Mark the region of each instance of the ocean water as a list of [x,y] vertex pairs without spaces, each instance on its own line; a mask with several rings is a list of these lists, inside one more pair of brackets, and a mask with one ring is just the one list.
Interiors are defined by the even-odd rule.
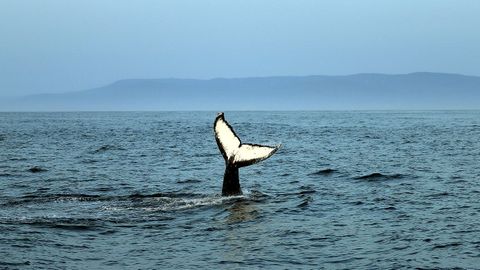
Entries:
[[480,112],[476,111],[400,112],[226,112],[225,116],[244,142],[284,145],[276,154],[264,162],[240,169],[240,178],[244,196],[220,197],[224,162],[214,140],[212,125],[217,112],[93,112],[71,113],[0,113],[0,269],[190,269],[194,268],[241,269],[273,268],[286,269],[452,269],[480,269]]

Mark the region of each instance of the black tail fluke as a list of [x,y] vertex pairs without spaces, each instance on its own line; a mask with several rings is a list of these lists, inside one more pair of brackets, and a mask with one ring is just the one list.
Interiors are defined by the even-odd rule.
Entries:
[[243,144],[233,129],[224,118],[224,113],[219,113],[216,118],[214,124],[214,129],[216,141],[221,153],[224,158],[226,163],[226,167],[223,184],[222,195],[237,195],[242,194],[239,182],[238,168],[251,165],[257,163],[270,157],[278,150],[280,146],[274,146],[276,147],[254,144]]

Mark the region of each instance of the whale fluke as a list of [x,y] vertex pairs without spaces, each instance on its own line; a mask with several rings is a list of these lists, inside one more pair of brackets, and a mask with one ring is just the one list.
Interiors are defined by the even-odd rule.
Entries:
[[263,161],[271,156],[279,149],[280,145],[276,146],[267,146],[263,145],[242,143],[240,139],[232,128],[224,118],[224,113],[219,113],[216,118],[214,124],[215,139],[225,161],[226,167],[225,171],[222,191],[222,195],[226,196],[233,195],[238,195],[242,194],[239,182],[238,168],[248,166]]

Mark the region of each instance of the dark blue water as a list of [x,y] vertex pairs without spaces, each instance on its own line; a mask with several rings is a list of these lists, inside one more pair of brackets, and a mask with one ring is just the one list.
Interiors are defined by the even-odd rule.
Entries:
[[283,143],[283,148],[267,161],[239,170],[244,196],[225,198],[220,196],[224,163],[214,140],[212,127],[216,112],[34,113],[0,113],[0,269],[113,269],[218,268],[397,269],[480,268],[480,111],[451,112],[227,112],[225,116],[244,142],[271,144]]

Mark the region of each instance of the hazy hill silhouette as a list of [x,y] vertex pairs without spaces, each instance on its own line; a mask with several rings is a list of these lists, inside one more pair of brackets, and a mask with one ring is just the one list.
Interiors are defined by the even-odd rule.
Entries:
[[215,111],[226,110],[382,110],[411,109],[415,110],[446,109],[480,109],[480,77],[451,74],[422,72],[399,75],[373,74],[361,74],[342,76],[296,76],[268,77],[200,80],[192,79],[135,79],[121,80],[106,86],[87,90],[57,94],[41,94],[0,101],[0,111],[89,111],[122,110],[211,110]]

